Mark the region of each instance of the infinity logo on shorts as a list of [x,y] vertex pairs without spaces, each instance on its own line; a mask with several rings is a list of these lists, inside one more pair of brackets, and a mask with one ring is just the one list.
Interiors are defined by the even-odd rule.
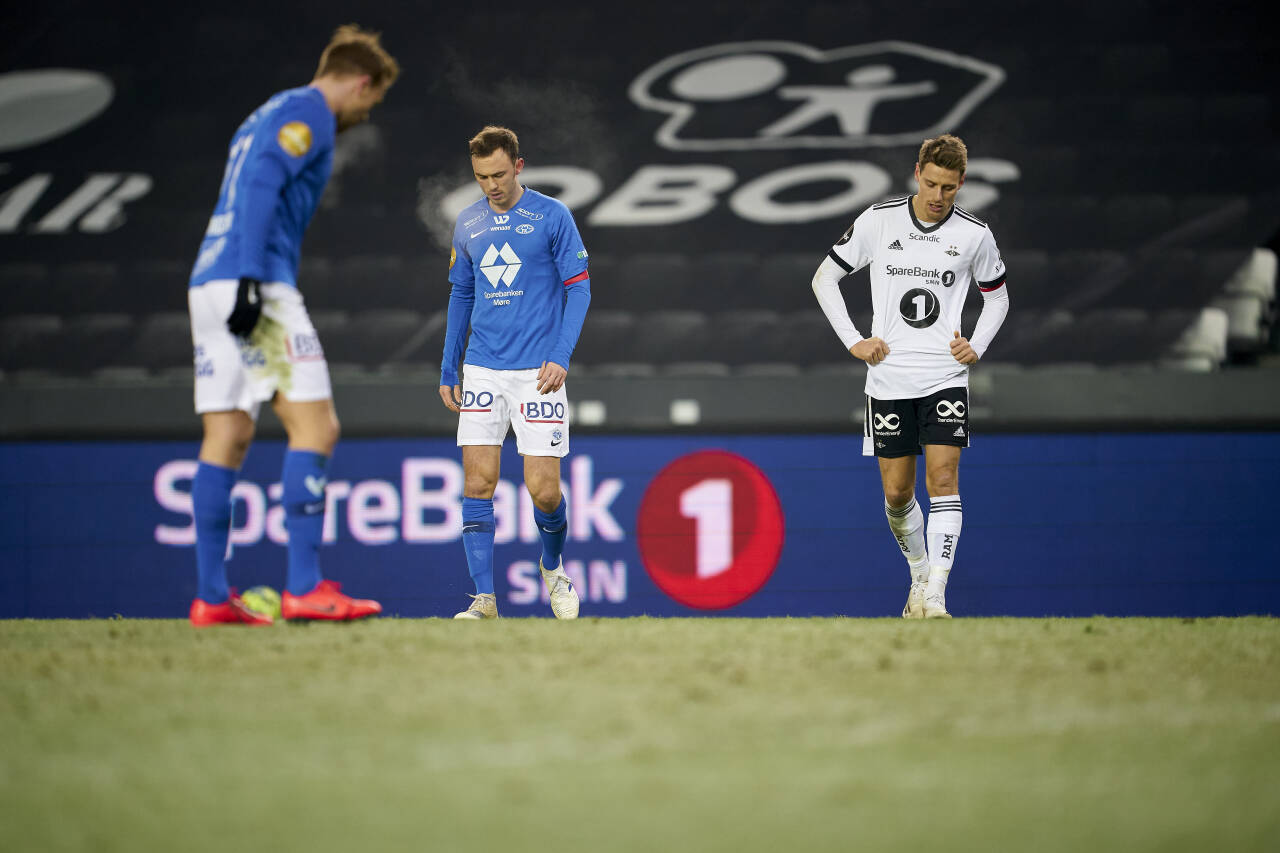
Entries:
[[874,414],[874,428],[879,431],[890,430],[896,430],[900,424],[900,416],[894,412],[886,416],[882,416],[878,414]]
[[966,407],[964,401],[958,400],[953,403],[944,400],[938,402],[936,408],[937,414],[941,417],[963,417],[966,411]]

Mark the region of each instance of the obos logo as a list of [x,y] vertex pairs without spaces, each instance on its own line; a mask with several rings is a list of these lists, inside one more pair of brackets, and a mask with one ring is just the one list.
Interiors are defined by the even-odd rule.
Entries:
[[784,540],[784,518],[780,502],[767,476],[748,459],[723,451],[701,451],[675,459],[652,479],[642,499],[636,526],[638,548],[645,568],[656,585],[677,602],[698,609],[726,609],[751,598],[767,581],[778,563]]
[[756,41],[719,44],[670,56],[641,73],[630,86],[629,95],[640,107],[671,114],[655,135],[657,143],[672,150],[739,150],[769,148],[851,148],[873,146],[918,145],[921,138],[954,128],[1005,79],[1003,70],[986,62],[914,43],[888,41],[849,46],[823,51],[804,44],[782,41]]

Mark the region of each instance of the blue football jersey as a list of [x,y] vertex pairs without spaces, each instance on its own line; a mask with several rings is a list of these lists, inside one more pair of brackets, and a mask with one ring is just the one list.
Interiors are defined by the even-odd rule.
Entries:
[[550,356],[559,336],[564,312],[566,283],[585,280],[588,263],[586,250],[571,213],[563,203],[526,187],[517,205],[506,213],[495,213],[484,197],[466,208],[457,216],[448,278],[455,287],[474,287],[474,303],[470,318],[471,335],[466,352],[466,363],[489,368],[508,370],[540,367]]
[[190,287],[212,280],[247,277],[295,285],[302,237],[330,177],[337,120],[318,89],[302,86],[276,94],[251,114],[236,131],[231,143],[219,196],[191,275]]

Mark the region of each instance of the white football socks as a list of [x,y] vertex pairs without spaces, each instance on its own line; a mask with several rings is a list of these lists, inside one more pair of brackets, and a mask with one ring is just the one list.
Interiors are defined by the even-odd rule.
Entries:
[[890,527],[901,550],[908,561],[912,582],[925,583],[929,575],[929,562],[924,533],[925,524],[923,514],[914,496],[907,505],[895,509],[885,502],[885,511]]
[[927,529],[927,536],[929,560],[928,587],[926,595],[940,594],[944,592],[954,560],[959,537],[962,528],[963,514],[961,501],[958,495],[931,497]]

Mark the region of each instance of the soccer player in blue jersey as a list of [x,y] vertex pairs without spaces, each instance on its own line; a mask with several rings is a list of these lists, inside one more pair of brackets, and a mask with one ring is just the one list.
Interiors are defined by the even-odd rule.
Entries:
[[[562,202],[522,186],[517,180],[524,166],[516,134],[505,127],[486,126],[468,143],[473,173],[485,196],[459,213],[453,237],[449,278],[451,286],[439,392],[445,406],[459,414],[458,445],[462,447],[464,478],[462,542],[476,591],[469,609],[454,616],[465,620],[498,617],[493,576],[494,511],[492,498],[499,478],[501,446],[510,425],[514,430],[542,546],[540,568],[556,618],[576,619],[580,601],[560,559],[567,533],[566,506],[560,486],[560,461],[569,451],[569,428],[565,380],[590,300],[587,253],[571,214]],[[462,365],[468,327],[471,335]]]
[[228,589],[225,564],[232,510],[231,492],[251,442],[260,405],[269,399],[289,435],[282,473],[283,499],[289,536],[287,583],[282,596],[282,617],[293,620],[348,620],[380,613],[378,602],[351,598],[321,576],[317,551],[322,539],[328,464],[339,433],[325,358],[296,281],[300,243],[330,176],[336,134],[365,120],[398,76],[399,67],[373,34],[351,25],[338,28],[322,55],[316,75],[309,85],[277,93],[248,117],[233,135],[219,197],[190,277],[189,300],[195,356],[195,407],[202,420],[203,436],[192,493],[195,524],[198,584],[188,617],[195,626],[223,623],[269,624],[271,619],[252,612]]

